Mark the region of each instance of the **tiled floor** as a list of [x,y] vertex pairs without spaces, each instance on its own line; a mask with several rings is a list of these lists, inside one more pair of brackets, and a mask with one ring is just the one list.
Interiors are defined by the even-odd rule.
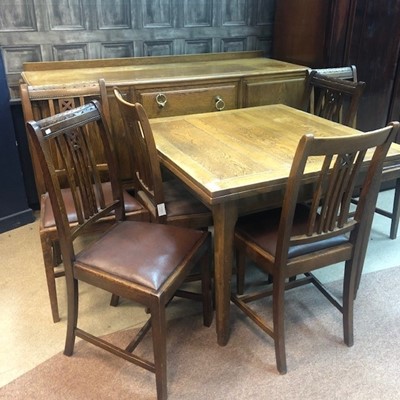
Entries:
[[[31,224],[0,235],[0,300],[2,307],[0,322],[0,386],[4,385],[59,352],[63,351],[66,321],[65,287],[62,279],[58,280],[61,321],[55,325],[52,321],[45,280],[37,223]],[[108,306],[110,294],[81,285],[81,290],[83,294],[81,304],[81,324],[97,334],[105,334],[139,324],[147,317],[142,309],[125,301],[117,308]],[[393,241],[388,238],[389,220],[376,214],[364,269],[364,273],[400,265],[399,239]],[[320,272],[320,278],[324,281],[340,279],[342,267],[338,266]],[[197,306],[183,300],[170,311],[181,311],[181,306],[185,307],[185,312],[199,312]],[[379,201],[388,208],[391,204],[393,193],[389,191],[381,193]],[[101,319],[91,317],[92,313],[96,314],[101,309]]]

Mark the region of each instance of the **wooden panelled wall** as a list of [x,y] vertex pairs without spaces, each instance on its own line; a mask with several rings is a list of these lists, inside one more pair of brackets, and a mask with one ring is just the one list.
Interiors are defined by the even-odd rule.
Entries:
[[1,0],[0,13],[0,43],[6,67],[6,71],[12,97],[18,97],[18,83],[23,62],[32,61],[75,60],[88,59],[204,53],[255,50],[265,50],[267,57],[271,52],[272,27],[274,16],[275,0],[56,0]]

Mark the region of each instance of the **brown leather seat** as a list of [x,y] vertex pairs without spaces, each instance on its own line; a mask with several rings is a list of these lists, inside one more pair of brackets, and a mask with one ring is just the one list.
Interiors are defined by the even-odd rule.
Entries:
[[[115,158],[106,124],[102,123],[101,106],[96,100],[77,109],[37,121],[28,122],[28,131],[41,166],[56,224],[66,278],[68,302],[68,322],[64,354],[69,356],[73,353],[76,336],[156,374],[157,399],[167,399],[166,320],[166,307],[194,267],[200,263],[204,324],[210,326],[213,317],[210,275],[211,234],[205,231],[148,222],[126,221],[125,216],[123,190],[119,182]],[[80,281],[141,304],[150,314],[150,318],[132,341],[124,348],[108,342],[78,327],[78,300],[80,295],[78,285]],[[105,160],[109,173],[110,183],[101,183],[99,170],[93,168],[94,162],[88,125],[97,123],[100,139],[104,148]],[[56,146],[64,160],[69,192],[61,191],[50,150]],[[95,228],[101,220],[108,220],[109,227],[101,235],[78,251],[74,247],[78,239],[89,229]],[[152,333],[154,362],[132,354],[140,341],[151,328]],[[72,228],[67,213],[77,221]],[[101,320],[102,315],[95,315],[96,320]]]
[[[41,214],[42,212],[41,220],[43,228],[54,228],[56,224],[53,211],[51,205],[49,194],[45,193],[41,198]],[[68,220],[71,225],[78,222],[77,215],[71,190],[68,187],[60,190],[61,191],[65,206]],[[141,214],[143,211],[143,205],[134,197],[125,190],[123,193],[125,213],[130,214],[137,212]],[[104,182],[102,183],[106,204],[110,204],[112,201],[112,190],[110,182]],[[142,220],[148,220],[145,215]]]
[[182,255],[189,254],[198,241],[205,236],[202,232],[183,229],[174,229],[158,224],[151,226],[147,223],[132,223],[128,221],[113,226],[107,233],[87,249],[79,253],[74,264],[74,274],[79,278],[90,274],[95,275],[101,273],[107,274],[114,279],[122,281],[114,285],[128,285],[124,281],[142,286],[154,292],[159,291],[175,271],[177,265],[182,262]]

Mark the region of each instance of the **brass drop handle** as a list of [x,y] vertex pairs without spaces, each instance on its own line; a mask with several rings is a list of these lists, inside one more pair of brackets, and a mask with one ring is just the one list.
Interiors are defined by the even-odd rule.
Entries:
[[221,96],[216,96],[215,99],[215,107],[218,111],[222,111],[225,107],[225,103]]
[[168,100],[167,99],[166,95],[162,93],[158,93],[156,96],[156,101],[158,105],[160,108],[164,108]]

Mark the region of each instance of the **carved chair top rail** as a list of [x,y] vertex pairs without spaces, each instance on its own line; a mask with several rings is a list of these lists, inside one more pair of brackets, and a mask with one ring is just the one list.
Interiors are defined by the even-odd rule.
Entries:
[[57,84],[41,85],[35,86],[29,85],[27,86],[28,90],[29,98],[32,101],[36,100],[55,99],[68,98],[75,97],[79,95],[84,97],[89,96],[99,96],[99,81],[82,81],[84,82],[79,82],[63,84]]
[[352,66],[342,67],[325,68],[313,69],[318,73],[332,77],[346,80],[350,80],[354,82],[358,81],[357,80],[357,70],[355,65],[350,65]]

